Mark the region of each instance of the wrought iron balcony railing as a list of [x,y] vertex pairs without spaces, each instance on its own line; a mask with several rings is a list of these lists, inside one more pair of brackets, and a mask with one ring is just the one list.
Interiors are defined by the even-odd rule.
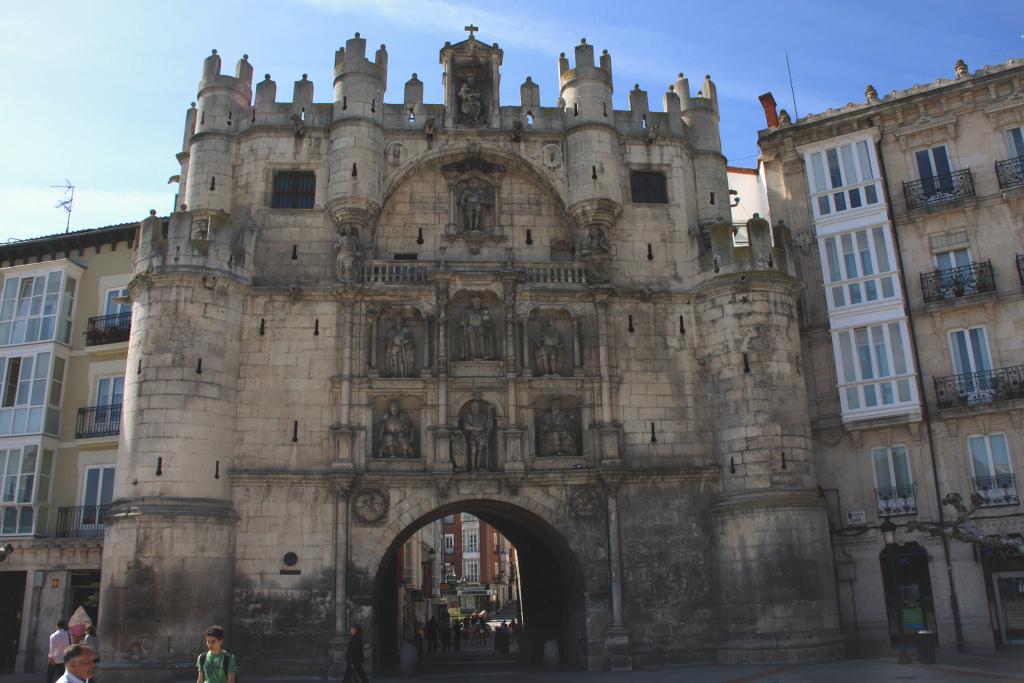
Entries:
[[131,324],[131,311],[89,318],[86,333],[86,346],[92,346],[126,341],[129,339]]
[[924,208],[943,204],[974,196],[975,192],[971,173],[969,169],[930,177],[915,181],[907,181],[903,183],[903,187],[908,209]]
[[1022,286],[1024,286],[1024,254],[1016,254],[1016,262],[1019,278]]
[[978,477],[972,479],[975,491],[983,497],[985,506],[1014,505],[1019,503],[1019,497],[1016,487],[1014,473],[998,474],[994,476]]
[[977,262],[963,266],[920,274],[921,284],[925,303],[948,300],[996,290],[991,260],[982,262]]
[[119,434],[122,410],[121,404],[114,405],[104,405],[79,408],[75,434],[76,438],[90,438],[117,435]]
[[995,162],[995,167],[1000,189],[1006,189],[1024,186],[1024,156]]
[[56,529],[55,536],[60,537],[101,537],[104,532],[103,517],[109,505],[95,505],[90,506],[62,507],[58,509]]
[[939,408],[949,408],[1024,398],[1024,364],[1001,368],[944,377],[938,377],[934,379],[937,400]]
[[877,488],[876,493],[878,516],[883,517],[913,514],[917,513],[915,485],[904,485],[893,487]]

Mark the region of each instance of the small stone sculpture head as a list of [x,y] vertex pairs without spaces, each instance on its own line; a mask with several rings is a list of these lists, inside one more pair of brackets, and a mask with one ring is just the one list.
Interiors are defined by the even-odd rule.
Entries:
[[389,405],[388,409],[390,414],[394,416],[398,415],[400,410],[399,403],[396,401],[392,401]]

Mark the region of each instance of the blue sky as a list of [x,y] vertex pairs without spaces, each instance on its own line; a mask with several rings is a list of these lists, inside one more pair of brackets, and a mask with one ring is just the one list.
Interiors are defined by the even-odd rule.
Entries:
[[170,210],[174,188],[166,180],[180,171],[174,156],[180,149],[185,111],[195,96],[203,58],[217,47],[227,73],[243,53],[249,54],[257,79],[272,73],[281,100],[291,98],[291,83],[307,72],[316,85],[316,102],[330,101],[334,50],[358,30],[372,47],[385,42],[389,53],[389,102],[401,102],[403,82],[415,71],[424,82],[426,102],[441,101],[439,51],[444,42],[463,40],[465,23],[476,23],[481,41],[498,42],[505,51],[501,87],[502,104],[518,104],[519,86],[528,74],[540,85],[543,105],[555,105],[558,52],[570,53],[581,37],[613,56],[616,108],[626,109],[627,94],[635,82],[648,91],[653,108],[660,109],[661,95],[680,70],[696,81],[709,72],[719,88],[724,151],[733,165],[756,163],[756,131],[765,124],[756,96],[768,90],[792,113],[783,52],[789,50],[800,115],[862,99],[865,85],[872,82],[880,94],[952,75],[955,59],[964,58],[971,70],[1024,55],[1022,0],[968,2],[900,0],[847,2],[766,0],[761,2],[633,2],[522,0],[501,3],[459,0],[328,0],[121,2],[70,2],[0,3],[0,23],[6,35],[0,43],[0,111],[7,135],[0,156],[0,241],[63,232],[66,216],[54,206],[63,190],[50,188],[70,179],[77,189],[71,228],[77,229],[142,219],[151,207],[163,214]]

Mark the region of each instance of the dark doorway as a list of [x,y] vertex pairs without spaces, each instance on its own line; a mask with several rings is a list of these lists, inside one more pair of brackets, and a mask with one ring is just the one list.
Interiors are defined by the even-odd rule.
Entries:
[[927,553],[918,543],[912,542],[900,545],[889,545],[879,554],[883,579],[891,643],[893,647],[900,646],[905,640],[908,646],[916,642],[916,633],[920,630],[935,630],[936,623]]
[[9,673],[14,671],[19,642],[26,579],[27,573],[23,571],[0,572],[0,672]]
[[[404,567],[399,566],[403,545],[422,527],[443,517],[465,513],[475,516],[505,537],[516,548],[522,617],[525,628],[518,644],[519,655],[506,659],[509,668],[538,665],[542,663],[544,643],[552,640],[558,643],[562,668],[583,668],[586,658],[583,581],[578,562],[560,533],[534,514],[511,505],[489,501],[462,502],[441,508],[410,525],[392,544],[382,559],[375,585],[374,649],[378,670],[386,672],[397,670],[403,637],[401,621],[405,607],[398,602]],[[444,672],[432,669],[429,673],[469,674],[464,660]],[[489,668],[480,670],[494,673],[493,660]]]
[[84,608],[94,625],[98,626],[98,610],[101,573],[97,571],[76,571],[71,572],[69,588],[69,599],[66,616],[70,617],[80,606]]

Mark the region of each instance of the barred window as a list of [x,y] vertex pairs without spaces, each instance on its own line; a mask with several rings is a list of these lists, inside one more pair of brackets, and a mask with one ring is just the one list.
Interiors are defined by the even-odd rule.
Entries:
[[637,203],[668,203],[665,175],[661,172],[635,171],[631,173],[631,184],[632,202]]
[[277,172],[274,176],[271,208],[292,209],[311,209],[314,205],[316,178],[314,172]]

